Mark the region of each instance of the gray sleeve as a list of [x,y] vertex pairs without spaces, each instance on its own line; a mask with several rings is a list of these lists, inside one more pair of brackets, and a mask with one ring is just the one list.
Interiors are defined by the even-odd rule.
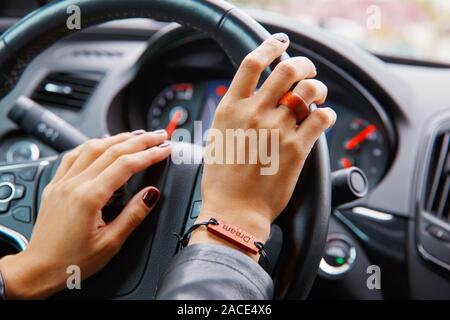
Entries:
[[174,259],[160,281],[160,285],[157,291],[156,299],[169,300],[181,299],[192,300],[202,299],[209,300],[261,300],[272,299],[273,293],[273,282],[269,275],[251,258],[239,251],[228,247],[216,244],[195,244],[184,248]]

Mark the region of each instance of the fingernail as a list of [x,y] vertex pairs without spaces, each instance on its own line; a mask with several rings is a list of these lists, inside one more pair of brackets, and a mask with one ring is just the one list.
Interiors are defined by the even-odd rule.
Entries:
[[283,43],[287,43],[289,40],[289,36],[287,34],[283,33],[277,33],[272,35],[273,37],[274,38],[279,41]]
[[131,133],[134,135],[140,135],[146,132],[145,130],[141,129],[140,130],[136,130]]
[[166,142],[164,143],[160,145],[159,144],[159,148],[165,148],[170,146],[172,144],[170,142]]
[[165,134],[166,132],[166,130],[162,129],[158,130],[157,130],[152,133],[156,134]]
[[149,209],[153,208],[159,199],[160,197],[160,191],[156,188],[152,187],[144,194],[143,199],[143,201],[145,204]]

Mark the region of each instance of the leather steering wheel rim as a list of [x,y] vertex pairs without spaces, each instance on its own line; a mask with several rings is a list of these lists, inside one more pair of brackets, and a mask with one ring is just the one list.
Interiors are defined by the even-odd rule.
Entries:
[[[84,28],[113,20],[129,18],[148,18],[174,22],[202,31],[218,42],[235,66],[239,65],[243,58],[270,35],[259,23],[235,7],[221,0],[68,0],[59,0],[42,7],[21,20],[0,37],[0,99],[4,98],[14,87],[28,64],[40,53],[54,43],[79,30],[70,30],[66,25],[68,16],[67,7],[78,6],[81,10],[81,27]],[[275,278],[276,298],[306,298],[315,278],[323,251],[328,227],[328,220],[331,210],[331,192],[329,154],[324,135],[316,144],[307,161],[293,196],[286,210],[277,222],[282,227],[284,240]],[[263,79],[270,73],[269,69],[264,73]],[[287,58],[286,53],[281,59]]]

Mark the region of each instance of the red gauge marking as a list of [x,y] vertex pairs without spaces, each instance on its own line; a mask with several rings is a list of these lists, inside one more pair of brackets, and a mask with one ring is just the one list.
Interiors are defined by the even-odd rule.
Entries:
[[345,158],[341,158],[341,166],[346,169],[352,167],[353,165],[349,158],[343,157]]
[[181,119],[183,115],[182,111],[179,110],[174,113],[168,124],[166,128],[166,132],[168,133],[168,138],[170,139],[173,133],[177,127],[179,122]]
[[370,125],[367,127],[355,136],[348,141],[345,146],[346,150],[351,150],[358,146],[359,145],[364,141],[373,133],[378,129],[375,125]]
[[223,85],[220,85],[216,87],[215,91],[217,96],[222,97],[225,95],[228,89],[227,87]]

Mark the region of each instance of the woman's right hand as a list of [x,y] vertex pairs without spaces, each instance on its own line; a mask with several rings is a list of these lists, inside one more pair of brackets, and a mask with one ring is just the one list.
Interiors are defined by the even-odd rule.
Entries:
[[[208,148],[217,150],[221,148],[211,134],[207,143],[205,164],[202,186],[203,205],[197,222],[207,221],[212,217],[221,219],[254,235],[259,241],[264,242],[268,239],[271,224],[286,206],[291,197],[304,163],[316,141],[336,120],[336,114],[331,108],[320,108],[315,110],[297,127],[295,114],[289,109],[278,105],[280,98],[296,84],[293,91],[302,97],[308,105],[312,103],[323,104],[327,95],[327,87],[319,81],[313,79],[316,75],[316,68],[310,60],[304,57],[294,57],[279,63],[260,89],[255,93],[256,87],[262,72],[288,48],[289,40],[286,34],[276,34],[271,37],[244,59],[228,91],[219,105],[214,118],[213,127],[219,135],[226,137],[226,131],[230,129],[258,130],[263,129],[278,130],[279,134],[278,142],[279,150],[273,150],[273,160],[277,162],[272,164],[276,170],[268,174],[262,174],[262,164],[260,160],[255,164],[212,163],[208,159]],[[197,229],[192,236],[190,243],[213,242],[229,245],[230,244],[201,229]],[[249,147],[245,145],[229,148],[230,139],[224,138],[224,153],[235,152],[245,154],[247,160],[249,155]],[[265,146],[270,150],[271,144]]]

